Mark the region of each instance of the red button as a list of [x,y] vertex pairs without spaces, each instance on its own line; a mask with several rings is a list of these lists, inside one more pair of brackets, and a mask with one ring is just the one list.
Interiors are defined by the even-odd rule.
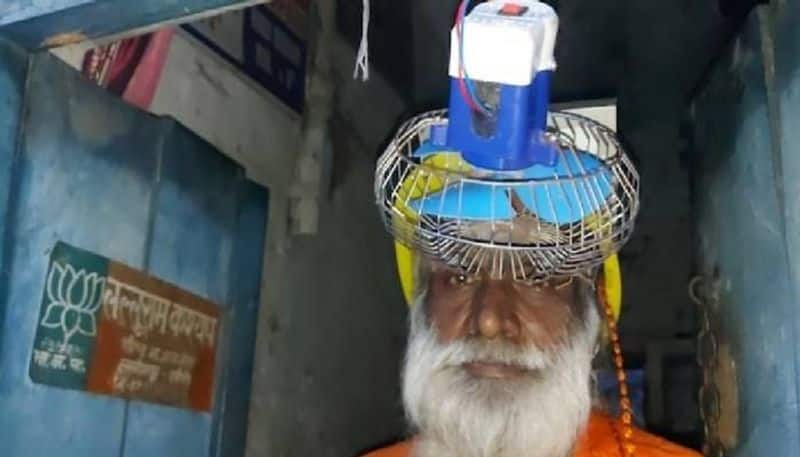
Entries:
[[511,16],[521,16],[529,9],[525,6],[512,3],[505,3],[499,12],[500,15]]

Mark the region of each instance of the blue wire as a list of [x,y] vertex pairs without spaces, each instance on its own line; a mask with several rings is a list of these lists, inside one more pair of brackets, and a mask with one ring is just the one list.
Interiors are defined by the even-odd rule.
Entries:
[[471,2],[470,0],[463,0],[459,19],[460,26],[459,29],[459,37],[460,65],[467,89],[469,94],[476,106],[480,107],[481,109],[486,110],[486,106],[479,97],[476,92],[473,80],[469,76],[466,69],[464,57],[464,40],[463,40],[465,25],[465,17],[469,6]]
[[484,114],[489,114],[491,111],[485,103],[481,100],[476,91],[473,80],[468,75],[464,61],[464,42],[463,38],[465,26],[465,19],[471,0],[462,0],[462,2],[458,20],[459,32],[459,65],[464,78],[468,93],[473,102],[482,110]]

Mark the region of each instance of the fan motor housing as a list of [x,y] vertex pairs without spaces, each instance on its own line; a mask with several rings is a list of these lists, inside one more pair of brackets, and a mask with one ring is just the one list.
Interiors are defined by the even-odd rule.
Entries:
[[[496,170],[519,170],[538,164],[554,166],[558,156],[545,135],[551,76],[555,66],[553,53],[559,20],[552,8],[545,4],[534,0],[517,0],[513,2],[496,0],[478,5],[465,19],[463,23],[453,28],[451,38],[449,128],[447,136],[447,148],[461,152],[466,160],[479,167]],[[467,103],[463,95],[466,79],[476,82],[478,92],[485,92],[490,106],[487,112],[477,111]]]

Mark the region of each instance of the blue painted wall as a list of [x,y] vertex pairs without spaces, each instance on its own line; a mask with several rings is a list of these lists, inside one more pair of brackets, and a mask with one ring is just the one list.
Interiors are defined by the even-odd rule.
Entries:
[[[0,107],[0,170],[11,170],[0,178],[0,188],[9,208],[0,225],[4,257],[0,257],[5,275],[0,282],[0,434],[2,455],[17,457],[60,455],[71,456],[240,456],[246,431],[255,325],[258,306],[268,196],[266,190],[247,181],[241,168],[173,120],[154,117],[133,108],[83,80],[81,76],[47,54],[33,55],[25,75],[27,56],[11,47],[0,45],[0,69],[0,88],[16,89]],[[218,360],[217,391],[212,415],[63,390],[31,383],[27,371],[49,250],[59,240],[131,265],[216,302],[225,308]]]
[[714,69],[695,101],[694,188],[698,267],[705,276],[719,275],[720,294],[721,338],[730,343],[738,371],[739,407],[739,443],[730,455],[745,457],[800,455],[800,417],[799,400],[800,308],[797,301],[800,282],[800,141],[800,32],[796,1],[785,1],[771,9],[763,6],[751,14],[744,29]]
[[[17,142],[22,114],[24,86],[27,68],[27,55],[15,46],[0,39],[0,98],[0,164],[6,164],[0,167],[0,240],[5,239],[9,205],[11,201],[11,189],[12,167],[16,160],[17,154]],[[4,285],[8,274],[5,260],[8,248],[0,241],[0,297],[5,295]],[[4,303],[0,300],[0,324],[2,326]]]
[[787,242],[792,279],[797,288],[800,283],[800,198],[800,122],[800,0],[786,0],[781,2],[777,2],[770,18],[775,53],[774,80],[772,97],[776,106],[776,133],[780,139],[779,144],[781,161],[780,172],[785,199],[785,217]]
[[267,219],[267,208],[264,204],[268,197],[267,190],[253,183],[248,183],[240,189],[241,195],[237,224],[237,234],[233,248],[233,257],[237,260],[230,272],[236,286],[229,288],[228,301],[232,309],[229,319],[230,325],[226,327],[226,340],[231,343],[227,349],[229,356],[225,374],[219,386],[214,426],[212,432],[212,447],[218,456],[233,457],[245,455],[255,351],[259,307],[260,285],[264,257],[262,250],[255,248],[265,245],[265,232],[252,227],[263,227]]
[[48,42],[61,35],[63,40],[66,36],[92,38],[115,34],[133,29],[174,20],[212,10],[246,3],[246,0],[41,0],[4,0],[0,5],[0,33],[28,49],[37,49],[48,45]]

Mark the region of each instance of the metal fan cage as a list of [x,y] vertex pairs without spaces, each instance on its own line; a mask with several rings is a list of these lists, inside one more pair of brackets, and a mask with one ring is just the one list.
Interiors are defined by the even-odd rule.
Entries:
[[[556,146],[560,161],[571,159],[569,168],[538,179],[523,179],[515,172],[496,172],[468,167],[458,154],[447,154],[443,161],[426,161],[413,154],[429,139],[431,127],[448,123],[446,110],[425,113],[410,120],[403,125],[378,161],[374,191],[384,223],[396,240],[414,250],[472,274],[488,271],[492,276],[539,280],[551,277],[581,274],[600,264],[624,244],[632,232],[639,205],[639,177],[612,130],[586,117],[564,112],[550,112],[548,118],[547,140]],[[509,198],[499,199],[507,208],[495,207],[496,198],[491,198],[490,219],[477,220],[461,213],[464,186],[483,186],[490,195],[501,193]],[[563,202],[565,196],[573,196],[569,220],[543,220],[536,216],[552,208],[557,199]],[[576,159],[578,152],[591,155],[603,165],[604,172],[585,170]],[[511,196],[527,193],[537,196],[532,207],[519,208]],[[421,208],[442,208],[447,196],[457,198],[458,206],[455,211],[425,211]],[[493,215],[510,212],[518,216],[504,219]]]

